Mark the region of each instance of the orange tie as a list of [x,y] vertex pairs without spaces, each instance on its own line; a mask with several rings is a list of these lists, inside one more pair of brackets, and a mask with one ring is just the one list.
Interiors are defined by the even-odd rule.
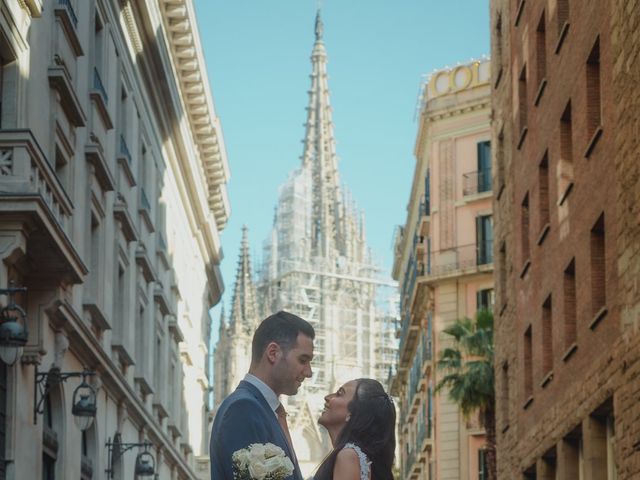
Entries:
[[292,441],[288,427],[287,420],[287,413],[283,405],[280,402],[280,404],[275,411],[277,415],[279,423],[285,435],[292,453],[293,455],[293,446]]

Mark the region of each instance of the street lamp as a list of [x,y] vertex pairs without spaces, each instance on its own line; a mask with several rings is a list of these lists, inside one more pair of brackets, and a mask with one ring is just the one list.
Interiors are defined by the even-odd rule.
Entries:
[[155,475],[155,459],[148,449],[153,446],[150,442],[134,443],[122,443],[120,433],[116,432],[112,442],[110,438],[106,445],[108,449],[107,470],[108,478],[113,478],[115,464],[124,453],[132,448],[139,447],[145,449],[137,454],[135,461],[134,474],[141,477],[149,477]]
[[75,390],[72,398],[73,402],[72,411],[76,425],[83,431],[91,427],[95,417],[97,409],[96,402],[97,402],[95,389],[86,382],[86,377],[95,375],[95,372],[87,370],[80,372],[61,372],[58,367],[53,367],[47,372],[39,372],[36,365],[35,380],[34,407],[34,424],[37,424],[37,415],[44,413],[44,400],[52,388],[63,383],[68,379],[74,377],[82,377],[82,382]]
[[80,430],[84,431],[92,426],[97,410],[96,401],[96,394],[94,388],[86,382],[87,373],[83,371],[81,384],[75,389],[72,400],[73,401],[72,412],[74,417],[74,421]]
[[0,360],[9,366],[13,366],[21,356],[28,339],[28,332],[26,318],[26,312],[20,306],[15,303],[15,294],[27,292],[25,287],[14,287],[14,283],[12,280],[8,289],[0,289],[0,295],[8,295],[9,299],[7,305],[0,310]]

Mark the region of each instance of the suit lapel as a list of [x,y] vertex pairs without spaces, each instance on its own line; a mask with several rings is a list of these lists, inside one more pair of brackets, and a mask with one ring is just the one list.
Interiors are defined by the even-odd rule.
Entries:
[[242,380],[239,384],[237,388],[246,390],[252,394],[259,402],[263,410],[263,412],[274,435],[280,439],[280,444],[284,446],[285,452],[294,465],[294,476],[299,479],[302,480],[302,476],[297,459],[278,421],[275,413],[271,408],[262,394],[255,386],[248,382]]

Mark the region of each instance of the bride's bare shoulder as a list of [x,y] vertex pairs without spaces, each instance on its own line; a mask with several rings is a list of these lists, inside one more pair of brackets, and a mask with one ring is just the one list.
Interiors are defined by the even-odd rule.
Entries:
[[344,448],[337,454],[334,469],[334,480],[360,480],[360,464],[358,455],[355,450],[348,448]]

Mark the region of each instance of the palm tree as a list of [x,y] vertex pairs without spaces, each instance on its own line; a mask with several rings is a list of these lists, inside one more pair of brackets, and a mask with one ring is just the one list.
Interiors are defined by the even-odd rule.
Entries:
[[497,479],[496,469],[495,395],[493,361],[494,354],[493,341],[493,314],[487,310],[481,310],[477,312],[474,320],[467,318],[458,319],[442,332],[453,338],[453,345],[443,350],[436,366],[447,374],[436,385],[436,393],[444,388],[448,389],[450,398],[458,405],[465,418],[475,412],[479,413],[483,421],[486,434],[486,463],[488,480]]

